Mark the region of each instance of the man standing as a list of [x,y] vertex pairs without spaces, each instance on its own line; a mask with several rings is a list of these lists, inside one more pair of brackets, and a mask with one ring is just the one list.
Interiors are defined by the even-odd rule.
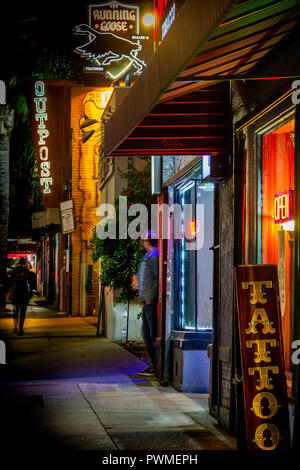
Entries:
[[157,335],[157,313],[158,291],[158,243],[157,236],[149,231],[141,239],[141,243],[146,251],[146,253],[141,263],[139,271],[139,299],[143,302],[142,325],[142,330],[145,343],[151,362],[150,366],[139,374],[142,375],[151,375],[155,373],[155,339]]
[[[27,307],[29,302],[30,296],[30,287],[29,283],[30,277],[30,271],[26,266],[26,262],[24,258],[20,258],[19,262],[16,267],[12,271],[11,275],[12,295],[12,300],[14,305],[14,309],[15,331],[18,331],[18,335],[24,335],[23,327],[25,319]],[[17,328],[19,321],[19,329]]]

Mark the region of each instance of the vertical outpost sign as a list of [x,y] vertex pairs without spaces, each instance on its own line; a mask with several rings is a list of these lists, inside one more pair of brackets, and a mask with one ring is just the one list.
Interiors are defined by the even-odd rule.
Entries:
[[240,343],[243,377],[244,400],[247,438],[247,445],[249,450],[259,450],[270,451],[289,448],[290,441],[289,423],[283,354],[283,348],[277,273],[277,267],[273,265],[257,265],[253,266],[239,266],[235,268],[237,302]]
[[62,84],[58,81],[47,79],[33,81],[31,85],[30,108],[31,127],[37,163],[38,176],[45,209],[50,208],[58,208],[61,198],[61,194],[66,175],[64,174],[68,164],[67,160],[69,153],[69,128],[70,130],[69,117],[70,101],[69,86]]
[[48,145],[49,131],[47,128],[48,121],[47,106],[47,99],[44,82],[42,81],[36,81],[34,84],[34,116],[36,124],[37,142],[38,151],[37,153],[38,157],[41,189],[43,194],[50,194],[52,190],[53,180],[51,176],[51,162],[49,159],[49,149]]

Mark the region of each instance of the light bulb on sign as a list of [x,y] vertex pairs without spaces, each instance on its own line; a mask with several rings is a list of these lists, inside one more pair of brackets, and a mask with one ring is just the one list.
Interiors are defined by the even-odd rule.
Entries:
[[154,15],[150,13],[146,14],[143,18],[143,24],[148,27],[152,25],[154,25],[154,20],[155,22]]

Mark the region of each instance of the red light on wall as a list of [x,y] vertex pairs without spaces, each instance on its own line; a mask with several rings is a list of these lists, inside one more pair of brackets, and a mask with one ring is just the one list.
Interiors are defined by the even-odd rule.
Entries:
[[282,223],[287,221],[291,219],[292,217],[292,192],[289,190],[284,192],[276,194],[275,196],[274,205],[274,222],[277,223]]
[[187,224],[188,238],[192,238],[195,237],[196,233],[196,221],[194,220],[189,220]]

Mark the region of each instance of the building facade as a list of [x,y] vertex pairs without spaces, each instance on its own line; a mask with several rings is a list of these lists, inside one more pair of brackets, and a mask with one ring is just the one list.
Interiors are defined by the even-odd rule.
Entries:
[[[298,373],[294,373],[291,360],[292,340],[297,338],[298,324],[297,254],[298,250],[297,203],[297,108],[291,99],[293,92],[292,79],[297,76],[297,52],[294,56],[300,6],[291,1],[284,5],[280,2],[259,4],[225,1],[216,3],[187,1],[175,3],[175,13],[166,33],[157,43],[156,51],[148,67],[105,125],[104,154],[110,157],[141,154],[161,157],[160,169],[152,174],[156,181],[161,171],[163,183],[156,190],[159,205],[167,204],[170,209],[176,202],[181,208],[190,203],[192,212],[189,219],[191,235],[201,234],[201,217],[205,237],[199,253],[187,252],[187,240],[176,240],[174,233],[166,239],[160,234],[160,285],[157,348],[157,362],[160,379],[184,391],[209,391],[210,412],[226,430],[238,433],[242,428],[239,410],[243,405],[243,378],[240,370],[234,270],[238,265],[275,264],[278,268],[282,328],[287,386],[292,402],[294,392],[296,424],[298,414],[297,401]],[[162,26],[171,12],[171,3],[161,9],[156,20]],[[213,100],[213,94],[222,87],[224,97]],[[169,223],[172,228],[174,211],[169,212]],[[288,211],[288,204],[293,201],[294,213]],[[193,212],[198,203],[203,212]],[[277,71],[282,60],[283,68]]]
[[[37,158],[37,164],[43,197],[44,211],[33,214],[32,221],[36,239],[39,243],[37,266],[37,290],[61,311],[73,316],[94,316],[98,314],[99,300],[98,265],[93,263],[89,246],[93,231],[99,220],[97,209],[100,203],[100,193],[98,185],[98,173],[99,145],[101,141],[101,116],[112,91],[109,87],[101,88],[77,86],[72,83],[66,83],[59,80],[38,80],[33,84],[32,111],[32,128]],[[70,230],[64,230],[60,204],[67,201],[72,201],[73,225]]]

